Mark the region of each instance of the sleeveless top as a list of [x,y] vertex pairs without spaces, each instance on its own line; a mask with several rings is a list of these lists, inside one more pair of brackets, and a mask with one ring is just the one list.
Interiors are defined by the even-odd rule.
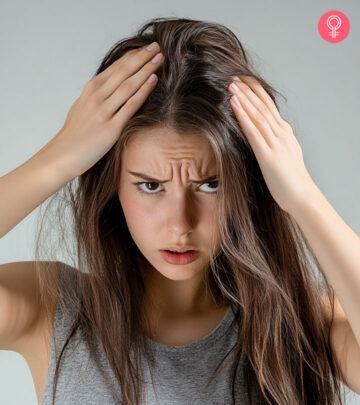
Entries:
[[[237,341],[238,329],[235,320],[236,312],[231,305],[222,320],[209,334],[197,341],[189,344],[178,346],[170,346],[158,343],[147,337],[146,340],[153,350],[152,375],[152,381],[149,371],[148,365],[144,366],[145,372],[146,405],[180,405],[193,403],[197,405],[224,404],[232,404],[232,379],[230,363],[208,384],[210,378],[218,367],[224,367],[222,361],[233,348]],[[110,405],[121,404],[120,386],[112,370],[100,343],[98,343],[96,359],[91,358],[85,342],[73,336],[65,350],[60,363],[59,375],[54,405],[82,405],[99,404]],[[68,336],[70,325],[66,324],[61,307],[57,301],[53,325],[53,330],[48,370],[41,405],[52,405],[52,393],[56,362]],[[249,405],[245,391],[244,380],[242,365],[240,361],[235,383],[235,404]],[[69,288],[69,280],[65,286],[64,271],[70,272],[71,277],[66,279],[76,281],[76,269],[61,262],[61,286]],[[255,400],[254,404],[261,403],[256,400],[257,391],[252,391]],[[75,336],[79,337],[77,329]]]

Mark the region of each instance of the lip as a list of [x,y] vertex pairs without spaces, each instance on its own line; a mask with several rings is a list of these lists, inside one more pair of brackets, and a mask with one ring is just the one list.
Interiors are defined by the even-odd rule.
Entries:
[[172,253],[165,250],[160,250],[160,252],[162,256],[165,261],[171,264],[179,265],[183,265],[188,264],[194,261],[200,256],[200,252],[195,250],[183,253]]
[[183,252],[189,250],[195,250],[197,249],[193,246],[192,246],[188,245],[190,246],[174,247],[173,246],[165,248],[164,250],[171,250],[179,252]]

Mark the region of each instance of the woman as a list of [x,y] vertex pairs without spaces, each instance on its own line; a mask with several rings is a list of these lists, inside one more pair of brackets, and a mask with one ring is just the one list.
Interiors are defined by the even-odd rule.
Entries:
[[[70,110],[63,128],[32,160],[32,167],[52,168],[47,193],[56,195],[63,185],[74,217],[77,269],[58,262],[36,261],[36,274],[44,323],[52,332],[53,341],[47,340],[50,359],[42,403],[79,403],[136,404],[145,403],[175,404],[196,403],[333,404],[335,399],[341,400],[339,379],[360,392],[355,362],[345,369],[339,353],[343,339],[349,339],[348,357],[359,360],[360,320],[355,317],[359,292],[360,240],[335,212],[316,186],[305,167],[301,149],[288,123],[280,117],[275,99],[275,90],[255,72],[244,49],[233,33],[222,25],[189,19],[159,18],[146,23],[135,36],[119,42],[109,52]],[[2,225],[2,236],[24,217],[13,213]],[[150,62],[160,49],[164,56],[154,64]],[[146,81],[156,71],[157,76],[152,84]],[[158,44],[148,51],[146,47],[155,40]]]

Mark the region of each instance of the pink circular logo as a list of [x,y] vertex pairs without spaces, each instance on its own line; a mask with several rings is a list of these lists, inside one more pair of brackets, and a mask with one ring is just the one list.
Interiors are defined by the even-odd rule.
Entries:
[[350,23],[346,15],[341,12],[336,10],[332,10],[327,12],[323,14],[319,20],[318,25],[318,29],[319,33],[324,40],[328,42],[335,43],[343,41],[349,33],[350,29]]

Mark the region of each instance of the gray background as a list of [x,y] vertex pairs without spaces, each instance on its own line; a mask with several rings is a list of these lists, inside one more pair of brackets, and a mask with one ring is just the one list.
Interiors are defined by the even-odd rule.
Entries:
[[[0,75],[0,177],[26,161],[55,136],[62,126],[70,106],[79,95],[109,48],[121,38],[133,34],[140,25],[150,18],[171,16],[192,18],[222,23],[232,30],[251,54],[259,71],[268,82],[288,98],[287,104],[280,99],[280,114],[292,125],[303,151],[305,163],[312,178],[335,209],[355,232],[360,236],[360,216],[358,208],[360,199],[359,161],[360,141],[358,125],[359,111],[359,34],[360,5],[357,0],[344,2],[336,1],[299,2],[281,1],[201,1],[175,0],[122,2],[116,1],[21,1],[13,2],[0,0],[0,48],[1,52]],[[30,372],[23,358],[15,352],[0,351],[0,403],[8,405],[35,405],[37,401]],[[0,263],[33,260],[33,255],[36,209],[0,241]],[[321,15],[330,10],[338,10],[346,14],[350,21],[350,33],[344,41],[334,44],[324,41],[317,32],[317,24]],[[348,404],[360,404],[360,397],[346,388]],[[68,261],[59,253],[57,260]]]

